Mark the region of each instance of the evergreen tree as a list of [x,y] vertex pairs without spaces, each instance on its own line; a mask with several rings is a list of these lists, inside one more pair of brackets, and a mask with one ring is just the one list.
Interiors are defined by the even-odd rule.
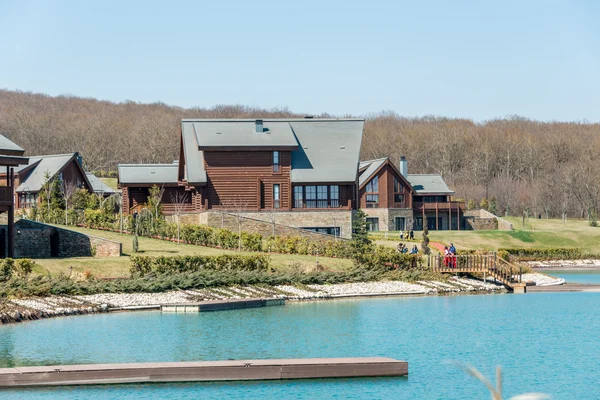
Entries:
[[367,227],[366,214],[362,210],[358,210],[355,215],[355,218],[352,224],[352,239],[356,244],[361,245],[368,245],[372,243],[368,236],[368,231]]

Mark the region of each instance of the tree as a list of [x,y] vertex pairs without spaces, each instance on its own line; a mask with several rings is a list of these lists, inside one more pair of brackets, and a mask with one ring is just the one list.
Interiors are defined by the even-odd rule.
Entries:
[[149,194],[147,202],[147,207],[153,214],[154,219],[157,220],[161,217],[162,213],[162,201],[165,189],[164,190],[164,186],[158,187],[157,185],[153,185],[149,190]]
[[188,191],[182,193],[180,192],[176,192],[173,194],[171,194],[171,201],[174,206],[177,228],[177,243],[180,244],[180,217],[186,208],[189,203],[190,197]]
[[362,210],[358,210],[355,214],[353,223],[352,224],[352,238],[353,242],[359,246],[371,245],[371,241],[369,238],[366,218],[366,214]]
[[423,228],[421,247],[423,252],[425,255],[429,255],[431,251],[429,247],[429,243],[430,241],[428,235],[429,231],[428,230],[428,224],[427,217],[424,222],[424,230]]
[[47,171],[45,171],[44,176],[44,183],[40,192],[40,201],[47,204],[47,210],[49,211],[50,209],[52,193],[52,185],[50,173]]
[[243,213],[247,211],[248,203],[246,199],[242,197],[238,196],[234,198],[224,201],[226,202],[221,203],[229,212],[233,214],[235,218],[237,223],[238,233],[238,251],[241,251],[242,247],[242,223],[244,218]]
[[76,184],[71,181],[67,181],[63,180],[61,185],[62,187],[62,195],[64,203],[65,209],[65,225],[68,225],[68,217],[69,201],[77,190],[78,188]]

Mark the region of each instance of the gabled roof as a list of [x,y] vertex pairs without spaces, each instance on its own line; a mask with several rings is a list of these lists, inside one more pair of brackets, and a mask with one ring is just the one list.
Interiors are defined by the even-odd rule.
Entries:
[[203,185],[207,183],[207,177],[204,165],[203,151],[200,151],[198,147],[198,142],[195,129],[194,128],[194,124],[190,124],[182,123],[182,143],[184,156],[185,178],[190,185],[198,184]]
[[119,164],[118,167],[119,183],[124,184],[178,184],[178,164],[174,163],[172,164]]
[[292,160],[291,182],[296,183],[346,182],[355,182],[357,178],[357,170],[364,123],[363,119],[346,118],[348,119],[262,119],[263,132],[256,132],[256,119],[237,120],[233,119],[215,120],[182,120],[182,136],[186,176],[188,184],[204,184],[207,180],[202,151],[217,150],[221,149],[292,150]]
[[91,186],[81,166],[76,159],[79,153],[70,153],[68,154],[34,156],[30,157],[28,164],[15,169],[16,173],[21,172],[27,169],[31,169],[31,171],[20,184],[17,188],[15,192],[37,192],[41,190],[45,182],[47,173],[51,179],[61,172],[71,161],[75,160],[88,187],[92,187]]
[[388,157],[374,160],[362,161],[359,166],[359,188],[370,179],[388,159]]
[[288,121],[272,120],[262,120],[262,132],[256,132],[256,120],[236,119],[230,119],[228,120],[182,120],[182,129],[186,128],[193,131],[200,150],[231,148],[243,148],[250,147],[275,149],[276,148],[285,148],[296,149],[298,145]]
[[4,136],[0,134],[0,155],[18,156],[22,156],[24,154],[25,150]]
[[106,184],[92,173],[86,173],[87,178],[91,185],[93,192],[97,194],[106,194],[110,195],[116,193],[116,191]]
[[456,193],[448,188],[448,187],[440,174],[408,174],[408,180],[418,195],[425,195],[429,194],[434,195],[438,194],[443,195],[452,195]]

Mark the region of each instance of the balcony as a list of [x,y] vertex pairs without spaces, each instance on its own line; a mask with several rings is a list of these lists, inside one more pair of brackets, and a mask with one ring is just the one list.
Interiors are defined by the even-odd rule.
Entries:
[[337,199],[331,199],[327,200],[293,200],[293,210],[305,209],[307,210],[330,209],[351,209],[351,203],[350,199],[345,206]]
[[427,211],[444,210],[448,210],[450,209],[454,211],[460,208],[461,212],[465,210],[465,203],[457,201],[451,201],[447,202],[413,202],[413,209],[421,211],[423,210]]

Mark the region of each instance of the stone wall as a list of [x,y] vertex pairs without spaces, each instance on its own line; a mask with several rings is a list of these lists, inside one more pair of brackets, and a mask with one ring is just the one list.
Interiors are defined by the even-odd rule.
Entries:
[[[307,237],[316,240],[335,240],[333,236],[310,231],[302,228],[331,227],[340,227],[341,238],[350,239],[352,235],[352,228],[353,212],[349,210],[343,211],[328,211],[268,212],[245,212],[241,214],[241,231],[256,233],[266,237],[272,235]],[[235,214],[212,211],[207,211],[199,214],[185,214],[180,216],[180,223],[206,225],[218,228],[223,228],[238,232],[238,220]],[[176,216],[170,216],[169,220],[176,221]]]
[[405,217],[405,229],[410,229],[413,221],[413,210],[409,208],[404,209],[396,208],[366,208],[361,210],[366,214],[367,218],[379,218],[379,231],[395,231],[395,217]]
[[[117,257],[121,255],[122,251],[122,243],[65,229],[28,220],[22,219],[15,223],[15,258],[22,258],[78,257],[89,257],[93,255],[100,257]],[[0,228],[6,231],[7,226]]]
[[469,210],[464,213],[467,226],[467,229],[478,230],[496,230],[509,231],[513,230],[513,224],[485,210],[481,209],[479,210]]

